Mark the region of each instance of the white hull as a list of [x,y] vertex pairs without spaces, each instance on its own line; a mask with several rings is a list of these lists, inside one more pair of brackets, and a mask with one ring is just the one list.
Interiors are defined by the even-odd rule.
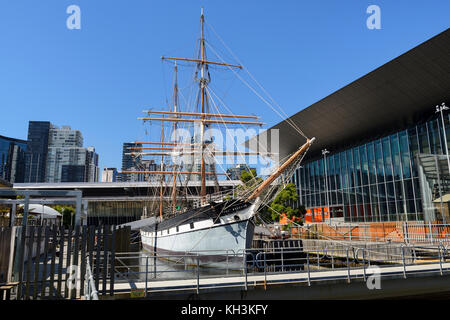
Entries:
[[192,264],[197,264],[197,254],[200,265],[207,266],[222,266],[227,263],[230,266],[241,267],[243,262],[243,254],[246,249],[250,248],[253,237],[254,224],[250,219],[255,215],[255,204],[244,209],[222,217],[216,223],[211,219],[199,221],[192,224],[178,225],[178,233],[176,227],[155,232],[146,232],[141,229],[141,239],[144,249],[160,256],[166,256],[167,259],[178,260],[186,258],[186,262]]

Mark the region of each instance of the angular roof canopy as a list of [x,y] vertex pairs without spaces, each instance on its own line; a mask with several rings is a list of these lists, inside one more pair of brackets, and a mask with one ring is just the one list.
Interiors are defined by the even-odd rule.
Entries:
[[[450,28],[369,73],[290,117],[308,137],[316,137],[316,141],[311,147],[304,160],[321,156],[321,150],[325,148],[332,152],[358,144],[375,136],[384,135],[407,127],[421,118],[430,116],[434,111],[437,104],[450,101]],[[305,141],[285,120],[269,129],[279,129],[280,147],[280,160],[284,158],[298,149]]]

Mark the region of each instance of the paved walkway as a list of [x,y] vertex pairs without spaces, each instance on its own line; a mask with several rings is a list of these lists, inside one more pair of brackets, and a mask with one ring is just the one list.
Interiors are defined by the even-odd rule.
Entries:
[[[359,278],[364,278],[365,271],[366,277],[379,272],[380,276],[394,276],[403,277],[405,272],[407,277],[408,275],[420,273],[435,272],[439,273],[441,269],[439,263],[408,265],[403,268],[403,265],[393,266],[368,267],[364,270],[363,268],[347,269],[343,268],[327,271],[311,271],[308,276],[308,272],[304,271],[296,273],[289,273],[263,274],[252,274],[247,276],[247,287],[257,286],[265,285],[294,283],[299,282],[308,283],[308,278],[310,283],[331,280],[345,280]],[[244,287],[246,282],[244,274],[243,276],[231,276],[200,278],[197,283],[197,279],[175,280],[148,280],[147,287],[150,292],[165,291],[195,290],[198,286],[199,290],[217,288]],[[133,283],[118,283],[117,280],[114,286],[115,293],[123,293],[138,289],[146,289],[146,281]],[[446,263],[442,262],[442,270],[447,271],[450,267],[450,262]]]

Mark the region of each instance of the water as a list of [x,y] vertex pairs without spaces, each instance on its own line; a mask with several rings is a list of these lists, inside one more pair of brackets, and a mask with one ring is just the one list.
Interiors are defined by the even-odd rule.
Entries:
[[[185,265],[183,259],[174,256],[170,261],[165,259],[159,258],[156,259],[144,249],[139,252],[139,263],[136,258],[131,264],[135,266],[139,264],[139,268],[136,267],[132,269],[136,273],[139,269],[139,273],[133,275],[140,280],[145,281],[146,268],[148,271],[148,279],[188,279],[197,278],[197,272],[200,278],[215,276],[238,275],[242,275],[242,271],[229,269],[225,264],[222,268],[206,267],[199,267],[197,271],[197,266]],[[148,270],[146,266],[148,260]]]

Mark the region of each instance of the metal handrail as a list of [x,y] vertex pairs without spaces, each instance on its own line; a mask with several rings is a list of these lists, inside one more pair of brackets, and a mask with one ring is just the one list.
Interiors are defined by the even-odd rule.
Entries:
[[[351,281],[353,277],[367,279],[369,275],[371,262],[374,258],[370,253],[370,249],[360,248],[353,253],[349,252],[351,248],[339,249],[328,248],[324,249],[317,249],[312,253],[303,251],[301,247],[291,248],[255,248],[233,252],[220,252],[226,257],[227,261],[235,257],[233,268],[226,266],[215,267],[214,275],[202,275],[200,262],[203,254],[217,253],[217,250],[192,252],[182,255],[155,255],[148,254],[144,257],[135,253],[120,253],[123,264],[122,267],[127,266],[126,259],[137,259],[133,266],[128,264],[129,268],[138,267],[138,271],[132,273],[139,276],[140,281],[145,281],[145,296],[154,292],[162,290],[172,290],[168,288],[160,289],[149,284],[170,279],[176,279],[171,276],[164,279],[164,274],[190,271],[188,275],[183,275],[183,280],[194,280],[191,285],[187,285],[178,290],[193,290],[197,293],[211,286],[200,280],[204,277],[240,277],[240,282],[225,283],[219,285],[220,287],[243,286],[247,291],[249,286],[258,285],[250,277],[258,275],[264,276],[264,288],[271,279],[272,275],[294,273],[301,275],[303,272],[305,277],[295,281],[304,281],[310,286],[318,273],[335,270],[347,270],[347,282]],[[403,267],[399,273],[405,278],[411,273],[417,272],[410,268],[411,264],[420,265],[439,262],[439,267],[435,270],[443,275],[447,270],[442,264],[448,260],[448,251],[444,246],[420,247],[421,250],[426,249],[428,261],[424,259],[416,261],[412,255],[412,246],[406,246],[398,247],[399,251],[397,255],[389,255],[391,261],[386,261],[385,265],[395,264]],[[154,269],[160,267],[154,263],[157,258],[173,259],[188,258],[192,260],[189,269],[181,269],[164,266],[162,270]],[[380,250],[393,247],[392,246],[376,248]],[[126,274],[121,274],[122,279],[126,280]],[[334,257],[338,261],[331,260],[329,256]],[[236,271],[229,274],[230,269]],[[360,270],[354,273],[350,270]],[[236,258],[241,259],[239,264]],[[153,278],[150,273],[155,273]],[[156,277],[156,273],[161,276]]]
[[98,291],[95,286],[95,281],[93,277],[89,261],[89,255],[87,255],[86,258],[86,264],[85,283],[84,292],[85,292],[84,296],[86,300],[99,300],[98,293]]

